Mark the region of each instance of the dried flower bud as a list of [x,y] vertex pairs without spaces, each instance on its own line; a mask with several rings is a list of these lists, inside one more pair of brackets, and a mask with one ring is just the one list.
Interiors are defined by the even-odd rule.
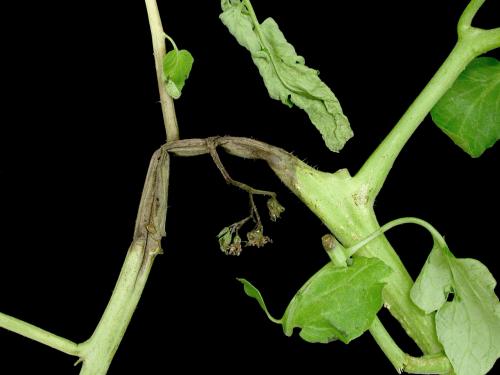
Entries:
[[247,233],[247,240],[248,240],[246,244],[247,246],[251,246],[262,247],[268,243],[272,242],[270,238],[266,236],[263,235],[263,229],[262,225],[259,225],[256,227],[251,231]]
[[233,236],[233,231],[231,226],[227,226],[229,227],[224,227],[219,233],[217,236],[219,242],[220,250],[227,254],[229,251],[231,244]]
[[269,212],[270,217],[273,222],[278,221],[276,220],[280,218],[281,212],[282,214],[285,210],[285,209],[278,201],[274,196],[267,201],[267,205]]
[[233,255],[238,256],[241,254],[242,248],[241,240],[240,236],[236,234],[234,237],[232,242],[227,253],[229,255]]

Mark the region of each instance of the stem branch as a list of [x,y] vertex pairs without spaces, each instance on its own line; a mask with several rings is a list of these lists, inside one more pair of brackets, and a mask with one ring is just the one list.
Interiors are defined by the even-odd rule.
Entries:
[[398,372],[399,373],[404,372],[412,374],[448,374],[452,369],[451,364],[446,356],[442,354],[429,355],[425,355],[421,357],[414,357],[407,354],[400,348],[390,335],[377,317],[376,316],[369,330],[369,331],[379,346]]
[[446,92],[451,86],[458,76],[475,56],[468,43],[463,43],[459,41],[446,60],[420,94],[411,105],[388,135],[364,164],[355,177],[361,183],[367,185],[369,193],[369,199],[373,202],[375,198],[378,194],[395,160],[406,143],[427,115],[438,101]]
[[179,133],[173,100],[168,94],[163,79],[163,58],[166,53],[165,40],[165,36],[156,0],[145,0],[150,27],[152,40],[155,64],[160,100],[166,133],[167,142],[178,140],[179,138]]
[[477,12],[483,4],[484,4],[485,0],[471,0],[462,14],[459,20],[457,30],[459,37],[461,37],[467,30],[471,28],[472,21]]
[[[217,145],[217,138],[207,138],[206,143],[208,152],[227,183],[231,185],[235,186],[249,193],[250,195],[254,194],[274,197],[277,195],[273,192],[267,191],[253,188],[246,184],[235,180],[231,178],[231,177],[225,168],[218,154],[216,149]],[[253,206],[253,200],[252,196],[250,196],[251,203]]]
[[364,164],[355,177],[358,182],[368,187],[370,203],[373,203],[381,188],[395,160],[408,140],[439,100],[448,90],[460,74],[474,58],[493,49],[500,47],[500,29],[483,30],[470,26],[472,19],[485,0],[472,0],[464,11],[460,19],[458,29],[458,42],[446,60],[401,118],[392,130]]
[[8,330],[28,338],[53,348],[70,355],[77,356],[81,355],[79,345],[71,341],[51,333],[33,325],[0,312],[0,327],[4,328]]

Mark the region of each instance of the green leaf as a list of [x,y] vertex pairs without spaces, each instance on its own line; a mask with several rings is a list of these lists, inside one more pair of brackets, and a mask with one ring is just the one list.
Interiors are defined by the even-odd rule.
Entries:
[[458,78],[452,86],[431,111],[432,119],[456,144],[473,157],[479,157],[485,150],[493,145],[500,137],[500,62],[493,57],[481,57],[474,59]]
[[290,303],[282,319],[284,332],[289,336],[293,333],[293,329],[297,327],[301,329],[300,336],[308,342],[325,343],[338,339],[346,343],[358,337],[369,328],[382,305],[381,291],[384,285],[383,279],[389,275],[391,270],[385,263],[376,258],[355,257],[351,266],[347,267],[337,267],[330,262],[313,276],[297,293]]
[[168,52],[163,59],[163,78],[165,82],[167,92],[172,98],[177,99],[180,97],[182,89],[183,88],[191,70],[194,60],[191,54],[186,50],[179,50],[175,49]]
[[[435,244],[426,262],[411,291],[411,297],[415,304],[428,313],[436,311],[436,328],[438,337],[457,375],[483,375],[489,371],[500,356],[500,303],[494,292],[496,281],[486,267],[477,260],[455,258],[446,246],[435,240]],[[453,293],[453,301],[447,301],[449,293]]]
[[236,0],[221,0],[223,12],[219,17],[238,42],[250,52],[253,60],[258,69],[271,98],[279,100],[289,107],[296,105],[307,113],[311,121],[320,132],[328,148],[335,152],[340,151],[353,134],[347,118],[343,113],[339,102],[328,86],[320,80],[318,71],[307,67],[302,56],[297,55],[294,48],[285,38],[275,21],[271,18],[267,18],[262,24],[258,23],[252,9],[247,8],[244,1]]
[[275,319],[269,312],[266,306],[262,296],[259,290],[250,283],[250,282],[245,279],[241,278],[237,278],[237,280],[241,282],[244,286],[244,290],[247,295],[252,298],[256,299],[262,309],[263,309],[267,316],[272,322],[280,324],[282,320]]

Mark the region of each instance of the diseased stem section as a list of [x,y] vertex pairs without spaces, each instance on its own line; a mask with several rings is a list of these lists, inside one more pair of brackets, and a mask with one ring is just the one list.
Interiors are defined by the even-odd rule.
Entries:
[[151,32],[154,56],[159,93],[167,140],[168,142],[178,140],[179,138],[179,132],[173,100],[168,94],[163,79],[163,58],[166,53],[165,40],[165,36],[156,0],[145,0]]
[[[223,176],[226,182],[231,185],[235,186],[249,193],[251,200],[253,194],[268,196],[275,198],[276,194],[273,192],[253,188],[246,184],[239,181],[234,180],[229,174],[225,168],[216,150],[217,144],[216,140],[220,138],[214,137],[206,140],[208,150],[216,166]],[[252,206],[255,206],[252,201]],[[257,212],[257,210],[254,211]]]
[[107,371],[129,324],[141,296],[149,275],[155,256],[161,253],[161,240],[165,235],[165,225],[167,205],[169,166],[169,155],[164,149],[159,149],[153,155],[146,179],[137,217],[134,238],[127,255],[111,298],[99,323],[91,338],[81,345],[80,358],[83,363],[80,375],[104,375]]

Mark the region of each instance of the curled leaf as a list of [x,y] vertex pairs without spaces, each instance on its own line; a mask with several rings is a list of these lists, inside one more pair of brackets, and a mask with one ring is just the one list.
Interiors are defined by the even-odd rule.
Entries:
[[313,124],[320,132],[328,148],[335,152],[340,151],[344,145],[353,135],[348,119],[343,113],[339,102],[331,90],[319,77],[319,72],[306,66],[303,56],[297,55],[293,46],[286,39],[276,23],[272,18],[267,18],[263,23],[258,23],[252,9],[246,6],[247,1],[235,0],[222,0],[222,12],[220,19],[237,41],[250,52],[253,60],[258,69],[271,98],[279,100],[289,107],[295,105],[305,111]]
[[248,281],[245,279],[241,278],[237,278],[237,280],[243,284],[245,293],[250,297],[256,299],[260,306],[266,314],[267,316],[272,322],[280,324],[282,320],[275,319],[269,312],[266,306],[262,296],[259,290]]

